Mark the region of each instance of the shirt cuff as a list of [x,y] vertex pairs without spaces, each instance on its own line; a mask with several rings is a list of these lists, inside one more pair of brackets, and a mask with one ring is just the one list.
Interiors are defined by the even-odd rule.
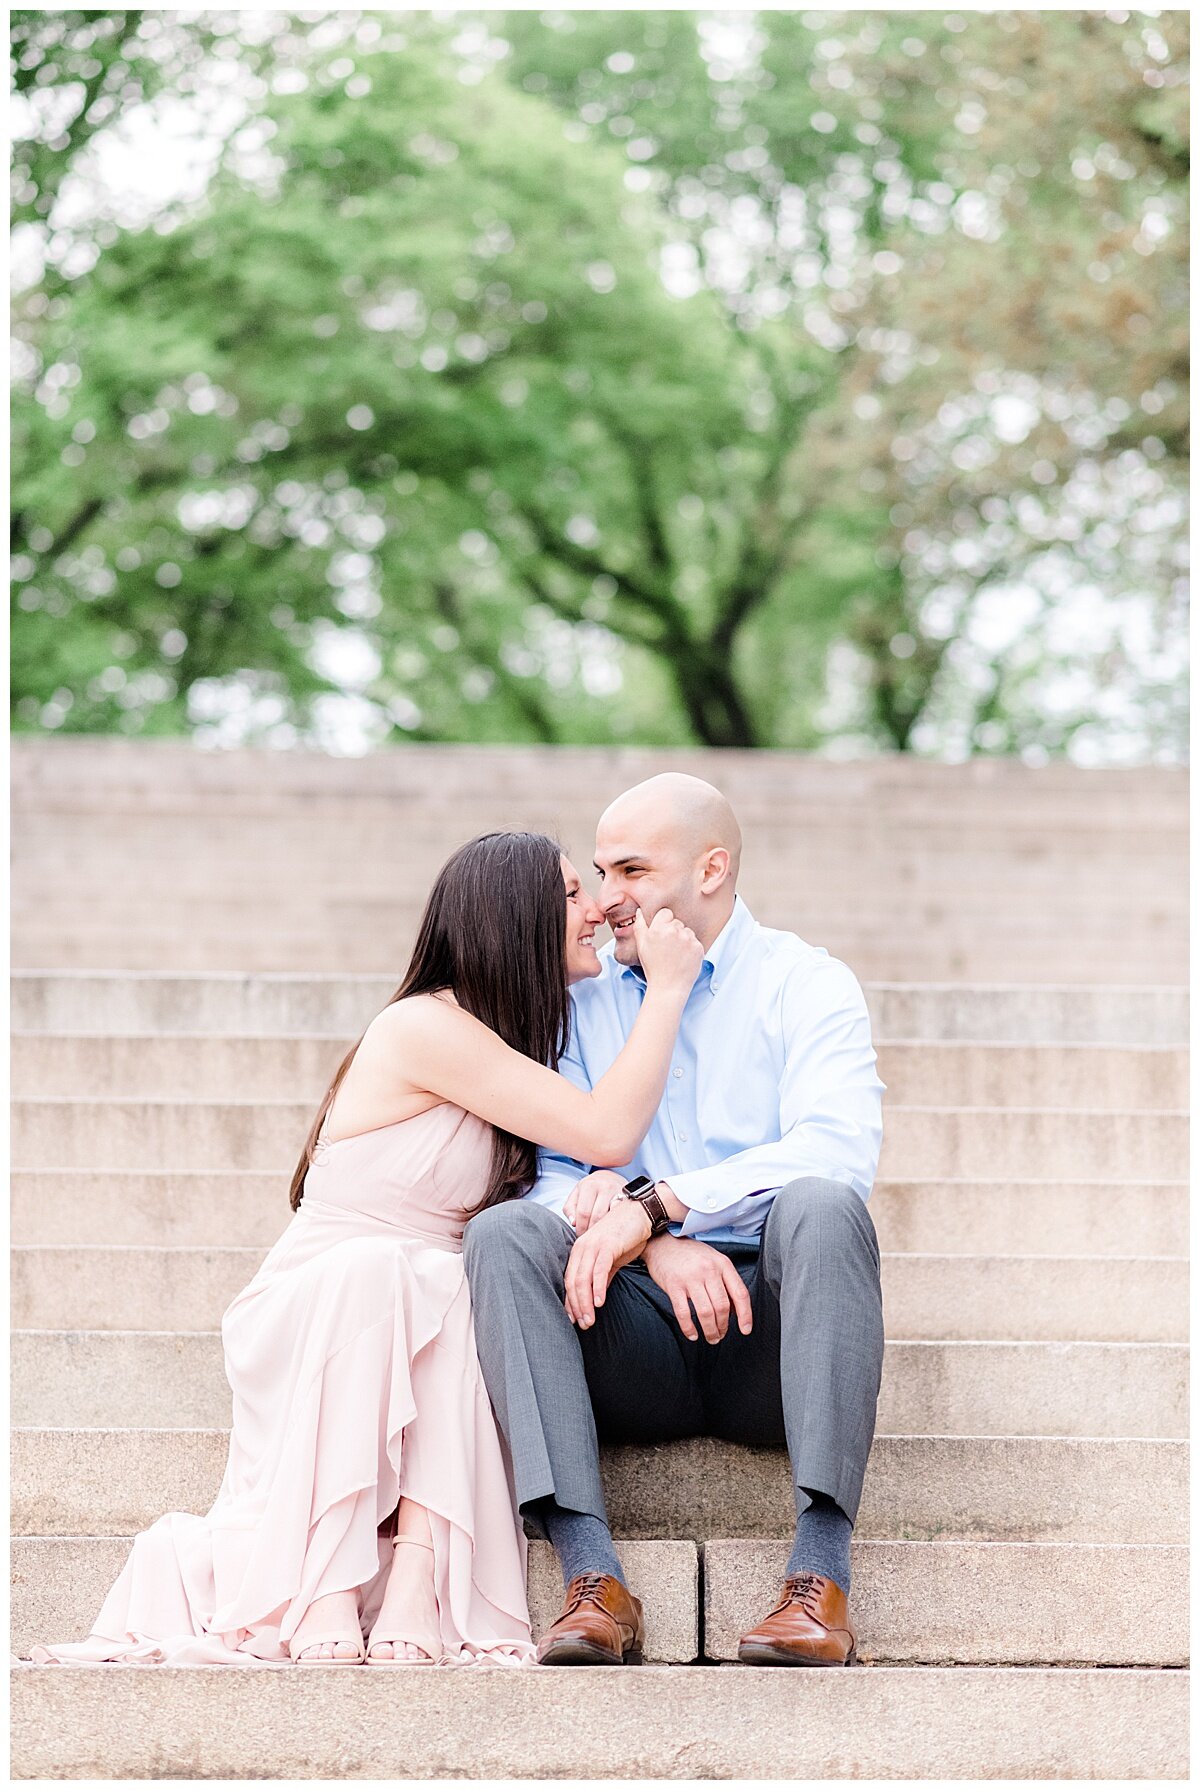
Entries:
[[[747,1195],[746,1191],[729,1187],[729,1176],[720,1164],[715,1167],[685,1172],[660,1177],[692,1215],[703,1215],[710,1222],[716,1214],[741,1203]],[[775,1187],[749,1191],[774,1192]]]
[[663,1177],[680,1202],[696,1216],[703,1214],[706,1228],[711,1227],[721,1213],[758,1197],[768,1198],[794,1180],[810,1176],[836,1181],[851,1187],[865,1201],[869,1199],[871,1186],[839,1164],[811,1160],[777,1167],[775,1177],[755,1186],[752,1177],[744,1168],[741,1176],[751,1184],[739,1187],[731,1184],[730,1166],[725,1164]]

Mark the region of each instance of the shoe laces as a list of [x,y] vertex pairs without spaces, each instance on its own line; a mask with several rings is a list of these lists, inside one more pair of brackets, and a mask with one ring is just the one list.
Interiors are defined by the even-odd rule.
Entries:
[[813,1605],[820,1592],[824,1582],[820,1575],[808,1572],[792,1576],[785,1581],[784,1596],[779,1608],[784,1609],[794,1602],[803,1606],[809,1614],[815,1615]]
[[573,1613],[582,1602],[596,1598],[603,1583],[605,1575],[600,1573],[588,1573],[581,1576],[576,1580],[570,1603],[563,1613],[565,1615]]

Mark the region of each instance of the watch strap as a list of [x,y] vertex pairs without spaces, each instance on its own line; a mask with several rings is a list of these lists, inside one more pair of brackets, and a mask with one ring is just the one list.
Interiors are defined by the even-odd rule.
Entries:
[[659,1235],[669,1227],[670,1219],[654,1184],[645,1177],[638,1177],[626,1184],[622,1191],[623,1196],[642,1205],[651,1221],[651,1237]]

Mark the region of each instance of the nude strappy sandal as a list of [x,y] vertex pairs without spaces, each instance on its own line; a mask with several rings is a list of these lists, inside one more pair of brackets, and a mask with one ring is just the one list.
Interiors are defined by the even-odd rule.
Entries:
[[[377,1666],[404,1666],[437,1664],[443,1651],[441,1636],[432,1632],[395,1634],[381,1632],[377,1621],[366,1644],[365,1664]],[[372,1648],[381,1644],[391,1644],[394,1648],[408,1644],[421,1649],[428,1657],[416,1659],[404,1657],[378,1658],[372,1657]],[[398,1536],[393,1539],[393,1549],[403,1544],[413,1545],[434,1553],[433,1545],[409,1536]]]
[[[289,1654],[299,1638],[299,1652],[292,1655],[292,1663],[303,1666],[353,1666],[363,1663],[366,1657],[361,1629],[356,1623],[354,1631],[320,1633],[302,1637],[299,1631],[289,1644]],[[326,1644],[333,1645],[350,1644],[357,1648],[355,1655],[324,1658],[306,1658],[302,1656],[314,1649]]]

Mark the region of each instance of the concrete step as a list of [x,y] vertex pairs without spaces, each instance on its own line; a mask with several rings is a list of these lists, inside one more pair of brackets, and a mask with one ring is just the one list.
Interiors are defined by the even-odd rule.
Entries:
[[[881,1248],[891,1252],[1002,1255],[1016,1242],[1032,1253],[1065,1256],[1183,1256],[1188,1252],[1188,1183],[925,1180],[876,1182],[869,1206]],[[118,1244],[271,1247],[290,1220],[286,1176],[269,1171],[144,1171],[63,1169],[14,1171],[10,1177],[12,1241],[19,1244]]]
[[[852,1610],[863,1653],[871,1660],[907,1662],[1182,1666],[1188,1658],[1187,1549],[1173,1546],[1113,1546],[1104,1544],[866,1542],[858,1544]],[[713,1539],[704,1547],[704,1639],[707,1658],[736,1660],[739,1637],[773,1607],[790,1549],[787,1541]]]
[[[1187,1662],[1186,1549],[1170,1546],[861,1541],[852,1544],[854,1618],[862,1654],[871,1662],[1142,1665],[1179,1666]],[[692,1543],[617,1540],[631,1586],[646,1606],[647,1657],[664,1661],[703,1657],[719,1661],[736,1657],[737,1639],[775,1604],[789,1543],[769,1540],[710,1540],[704,1547],[704,1629],[680,1596],[688,1582],[695,1586],[696,1552]],[[13,1543],[12,1646],[23,1657],[36,1642],[83,1638],[129,1550],[126,1538],[19,1538]],[[535,1637],[554,1620],[561,1605],[561,1578],[548,1543],[530,1546],[529,1595]]]
[[[1055,904],[1046,903],[1045,892],[959,885],[940,893],[901,889],[884,903],[876,889],[817,889],[772,865],[745,869],[738,883],[744,900],[763,924],[783,924],[807,938],[824,943],[831,930],[858,941],[927,944],[943,940],[957,948],[979,946],[981,930],[1010,947],[1025,938],[1040,949],[1055,942],[1128,952],[1148,946],[1187,945],[1187,890],[1149,890],[1115,905],[1095,893],[1072,904],[1066,887]],[[249,933],[269,919],[281,932],[299,933],[321,928],[360,926],[374,933],[409,931],[421,914],[439,861],[430,856],[429,863],[410,863],[407,880],[356,881],[349,887],[318,878],[291,882],[272,865],[259,880],[231,884],[221,876],[220,865],[180,864],[168,881],[166,869],[146,880],[108,881],[100,864],[81,863],[69,885],[34,864],[23,866],[11,900],[14,929],[84,924],[106,927],[166,926],[173,919],[180,934],[195,928]],[[595,881],[584,860],[585,881]]]
[[273,801],[288,793],[306,800],[323,793],[341,797],[358,793],[477,791],[483,786],[544,789],[556,781],[562,789],[598,794],[615,780],[617,788],[667,768],[718,779],[722,788],[735,776],[751,791],[812,790],[840,800],[860,800],[873,791],[896,794],[924,788],[944,800],[950,790],[988,802],[1005,794],[1027,805],[1050,792],[1092,805],[1105,799],[1186,803],[1189,773],[1182,765],[1146,765],[1091,769],[1059,760],[1034,768],[1013,757],[978,757],[957,765],[885,752],[844,760],[804,752],[674,747],[405,743],[358,757],[340,757],[309,749],[209,748],[190,739],[144,739],[65,735],[15,736],[11,748],[13,788],[44,806],[57,791],[95,796],[106,789],[140,797],[167,791]]
[[[20,871],[55,872],[70,858],[68,842],[79,844],[78,862],[96,888],[103,842],[112,843],[114,887],[129,885],[138,865],[152,872],[150,887],[160,887],[172,862],[196,879],[218,867],[229,873],[223,896],[251,886],[255,852],[268,833],[278,847],[265,871],[282,888],[285,874],[309,863],[319,889],[358,888],[382,896],[391,875],[402,895],[429,878],[451,850],[472,837],[495,830],[529,830],[549,834],[582,866],[589,864],[607,790],[589,799],[540,793],[531,785],[508,794],[484,785],[467,801],[416,796],[296,801],[260,800],[253,810],[217,795],[201,801],[170,803],[153,794],[121,800],[104,793],[13,807],[15,862]],[[1013,805],[879,795],[848,811],[834,803],[807,802],[782,793],[735,801],[744,838],[743,871],[761,888],[776,871],[779,884],[807,861],[819,875],[802,886],[809,904],[828,886],[827,873],[857,858],[874,872],[887,860],[899,867],[898,890],[973,885],[977,899],[986,889],[978,872],[990,864],[1014,888],[1069,882],[1072,863],[1105,869],[1118,860],[1129,866],[1129,893],[1151,897],[1158,879],[1157,904],[1177,900],[1179,886],[1152,873],[1173,864],[1187,878],[1187,808],[1152,804],[1134,828],[1128,805],[1111,804],[1107,812],[1042,804],[1023,814]],[[1077,877],[1075,885],[1083,909],[1114,899],[1113,885]],[[861,903],[885,884],[865,881],[847,884]],[[316,831],[339,852],[313,856],[307,847]],[[355,860],[339,855],[343,847],[358,852]],[[154,853],[155,838],[171,851]]]
[[[11,1645],[16,1654],[27,1657],[32,1644],[85,1638],[129,1552],[129,1539],[85,1537],[22,1537],[12,1546]],[[700,1657],[699,1553],[694,1542],[674,1540],[638,1541],[616,1536],[616,1548],[631,1591],[642,1600],[646,1626],[646,1659],[658,1663],[688,1663]],[[550,1544],[535,1541],[530,1544],[527,1588],[531,1621],[535,1641],[556,1618],[562,1606],[562,1578]]]
[[229,1037],[218,1034],[128,1035],[17,1033],[11,1039],[10,1082],[13,1096],[60,1096],[282,1100],[320,1100],[343,1056],[355,1041],[353,1036],[301,1036]]
[[[949,1178],[941,1180],[885,1180],[876,1183],[869,1204],[881,1249],[887,1252],[936,1253],[1001,1256],[1015,1244],[1046,1256],[1185,1256],[1188,1252],[1188,1194],[1186,1182],[975,1181]],[[272,1211],[269,1244],[280,1231]],[[273,1206],[278,1206],[277,1182],[273,1181]]]
[[[399,976],[213,973],[192,975],[34,970],[12,976],[10,1023],[19,1032],[126,1034],[199,1032],[229,1035],[310,1034],[357,1037],[397,988]],[[864,988],[876,1038],[919,1039],[926,1042],[1061,1043],[1185,1047],[1189,1039],[1187,990],[1181,987],[916,985],[878,982]]]
[[[1171,1342],[1187,1338],[1187,1261],[1183,1258],[908,1255],[882,1256],[884,1311],[889,1334],[916,1340],[1003,1340]],[[255,1273],[265,1253],[255,1248],[72,1245],[16,1246],[11,1256],[11,1322],[24,1329],[207,1329],[218,1325],[225,1309]]]
[[[261,916],[278,896],[294,903],[300,886],[309,900],[325,899],[342,889],[348,863],[359,873],[356,888],[381,928],[419,910],[442,863],[467,835],[431,843],[415,823],[406,830],[393,819],[388,825],[411,841],[401,855],[377,849],[382,823],[365,839],[322,840],[324,857],[314,862],[310,842],[286,850],[269,819],[260,823],[246,851],[233,853],[209,839],[208,821],[190,824],[191,838],[173,851],[151,830],[143,840],[114,841],[107,825],[95,837],[64,847],[60,836],[71,837],[71,823],[61,821],[59,837],[35,848],[24,842],[13,861],[13,883],[19,899],[69,889],[79,897],[79,918],[85,922],[93,900],[108,912],[126,892],[136,901],[161,900],[165,925],[174,894],[199,902],[207,892],[253,904]],[[874,910],[876,890],[887,888],[901,908],[937,906],[951,929],[970,920],[981,889],[986,888],[997,906],[1037,917],[1039,931],[1059,931],[1070,939],[1067,922],[1079,885],[1079,852],[1017,858],[1004,847],[957,857],[912,849],[900,856],[890,846],[837,850],[806,841],[789,849],[754,836],[739,887],[756,918],[796,929],[800,917],[836,913],[840,890],[862,890],[849,912]],[[1187,894],[1187,857],[1178,852],[1139,863],[1123,851],[1101,852],[1097,846],[1087,858],[1103,892],[1120,887],[1132,925],[1163,910],[1163,889],[1171,889],[1171,913],[1177,914]],[[585,841],[561,835],[563,848],[586,874],[593,850],[590,829]],[[1105,908],[1103,893],[1079,899],[1085,915]],[[1129,932],[1123,947],[1140,950],[1138,931]],[[271,842],[271,861],[263,862],[264,840]],[[914,946],[931,942],[916,934]],[[894,923],[883,936],[895,938]]]
[[[952,901],[901,891],[884,903],[877,891],[849,889],[819,897],[805,885],[780,881],[773,865],[757,874],[746,868],[738,884],[745,900],[762,924],[772,924],[767,907],[801,936],[825,942],[832,929],[864,941],[911,940],[931,931],[958,948],[977,943],[980,930],[1011,943],[1021,937],[1043,946],[1056,940],[1128,951],[1131,942],[1185,946],[1188,938],[1187,890],[1159,889],[1132,907],[1128,899],[1115,904],[1094,889],[1049,908],[1040,894],[1019,904],[1004,889],[958,887]],[[405,888],[338,884],[309,880],[298,885],[265,868],[259,885],[233,890],[210,870],[207,885],[199,880],[204,867],[181,865],[171,883],[113,886],[99,866],[81,864],[70,887],[37,877],[13,890],[11,911],[14,927],[75,925],[84,919],[134,928],[174,919],[181,933],[199,925],[246,932],[268,918],[283,932],[358,926],[374,931],[409,929],[422,911],[432,875]]]
[[[979,947],[984,934],[1008,949],[1024,942],[1041,951],[1057,941],[1067,950],[1107,951],[1113,957],[1187,947],[1187,889],[1171,881],[1168,898],[1162,880],[1143,891],[1130,890],[1118,907],[1095,894],[1084,899],[1065,880],[1062,890],[957,883],[898,889],[883,909],[873,888],[858,895],[834,882],[817,889],[798,870],[783,877],[774,864],[758,876],[748,869],[738,885],[755,918],[829,947],[831,933],[867,946],[882,942],[920,950],[944,943],[958,950]],[[21,865],[12,898],[13,930],[98,925],[109,929],[174,926],[181,937],[193,930],[246,933],[268,926],[288,934],[323,932],[325,952],[332,936],[359,927],[375,938],[411,936],[440,861],[412,868],[405,886],[394,875],[370,882],[360,879],[350,891],[315,874],[299,882],[266,865],[256,880],[247,873],[224,874],[221,865],[180,865],[113,880],[100,864],[78,863],[70,883],[56,866]]]
[[[858,852],[869,860],[889,853],[901,862],[922,855],[942,863],[967,862],[995,855],[1018,868],[1063,863],[1072,858],[1127,858],[1134,870],[1187,855],[1187,806],[1164,808],[1147,817],[1128,807],[1123,819],[1093,816],[1085,806],[1062,805],[1031,816],[1012,805],[994,815],[984,803],[927,801],[898,813],[885,798],[855,807],[786,801],[773,808],[761,797],[742,807],[739,819],[753,857],[797,859],[806,851],[817,861]],[[546,831],[591,846],[601,809],[620,791],[620,784],[583,801],[527,785],[504,793],[485,786],[468,799],[431,801],[428,792],[412,791],[408,797],[275,803],[257,812],[236,811],[217,798],[205,805],[204,838],[213,855],[251,861],[267,824],[283,860],[301,863],[317,827],[323,840],[360,852],[364,860],[399,865],[412,863],[403,846],[418,824],[423,841],[451,847],[477,832],[515,827]],[[20,850],[65,855],[63,833],[68,830],[84,850],[106,835],[127,862],[129,851],[153,857],[152,842],[160,839],[164,852],[187,857],[197,848],[197,813],[154,799],[81,796],[77,800],[18,805]]]
[[[1188,1538],[1187,1444],[1169,1440],[875,1435],[855,1531],[859,1540],[979,1540],[1185,1544]],[[166,1511],[208,1512],[217,1494],[226,1462],[228,1435],[221,1429],[29,1428],[13,1431],[11,1457],[12,1530],[16,1535],[134,1535]],[[609,1446],[600,1450],[606,1503],[613,1529],[633,1539],[790,1536],[795,1515],[791,1475],[785,1452],[698,1438],[649,1447]]]
[[[914,1435],[1180,1438],[1188,1432],[1188,1350],[1179,1344],[887,1341],[876,1425],[880,1434]],[[218,1332],[74,1331],[17,1330],[12,1336],[11,1421],[20,1425],[228,1428],[232,1417]]]
[[[218,1034],[47,1034],[22,1031],[11,1040],[10,1089],[15,1097],[60,1096],[319,1101],[353,1040],[353,1035],[231,1037]],[[901,1105],[1076,1108],[1094,1110],[1181,1110],[1189,1103],[1187,1050],[1087,1045],[945,1043],[876,1040],[879,1069],[891,1101]]]
[[279,1778],[387,1781],[442,1778],[699,1780],[954,1779],[962,1777],[966,1743],[971,1773],[982,1779],[1168,1779],[1188,1776],[1188,1672],[952,1667],[809,1672],[743,1668],[717,1672],[705,1667],[475,1672],[292,1672],[287,1666],[240,1673],[224,1668],[70,1671],[23,1666],[12,1672],[11,1773],[21,1779],[244,1777],[265,1759]]
[[1185,1173],[1188,1143],[1187,1113],[1147,1113],[969,1107],[947,1109],[889,1104],[885,1108],[885,1135],[879,1163],[879,1174],[898,1179],[924,1174],[940,1178],[969,1178],[989,1175],[1031,1179],[1043,1176],[1054,1179],[1106,1175],[1119,1179],[1159,1176],[1172,1179]]
[[[1185,1113],[1083,1112],[1070,1110],[908,1107],[887,1105],[879,1174],[893,1179],[1002,1177],[1009,1178],[1178,1178],[1186,1170],[1187,1122]],[[68,1168],[102,1166],[136,1171],[173,1169],[266,1169],[290,1176],[313,1120],[316,1102],[124,1100],[84,1100],[57,1096],[19,1099],[12,1103],[12,1162],[16,1168]]]
[[[87,822],[99,814],[128,825],[149,816],[180,824],[204,814],[228,826],[247,826],[275,815],[297,822],[310,814],[324,826],[409,823],[418,816],[428,833],[513,825],[578,827],[590,836],[601,811],[625,786],[627,772],[605,767],[598,774],[557,748],[536,766],[528,762],[509,775],[493,761],[480,760],[466,778],[433,759],[427,780],[393,775],[387,785],[364,774],[362,760],[337,782],[306,779],[302,787],[259,775],[258,766],[220,785],[173,779],[154,766],[149,777],[123,784],[113,779],[85,777],[32,790],[14,765],[14,809],[35,819],[58,815]],[[1052,784],[1043,771],[1011,787],[983,789],[964,778],[923,779],[907,768],[885,779],[818,766],[815,774],[794,757],[775,775],[741,761],[723,783],[745,829],[761,826],[820,834],[847,829],[848,817],[866,826],[944,831],[956,823],[979,830],[1006,828],[1018,832],[1121,832],[1134,812],[1144,833],[1157,826],[1159,838],[1187,827],[1186,779],[1174,790],[1144,786],[1136,803],[1106,774],[1082,790]],[[704,776],[721,760],[709,758]]]
[[[293,935],[257,928],[236,933],[120,924],[108,929],[66,922],[54,927],[20,925],[14,930],[10,956],[16,970],[33,970],[49,966],[77,970],[208,971],[244,970],[264,973],[302,970],[316,961],[347,974],[363,974],[393,966],[393,980],[398,980],[410,955],[416,929],[412,923],[374,931],[358,927],[337,933],[321,928]],[[939,939],[894,945],[841,934],[823,934],[818,942],[853,968],[860,980],[1039,982],[1052,980],[1087,985],[1104,979],[1136,985],[1187,981],[1186,949],[1174,944],[1123,952],[1100,946],[1086,953],[1079,946],[1059,941],[1039,949],[1025,942],[1006,949],[998,941],[956,947]],[[163,912],[170,911],[170,896],[163,895]]]

